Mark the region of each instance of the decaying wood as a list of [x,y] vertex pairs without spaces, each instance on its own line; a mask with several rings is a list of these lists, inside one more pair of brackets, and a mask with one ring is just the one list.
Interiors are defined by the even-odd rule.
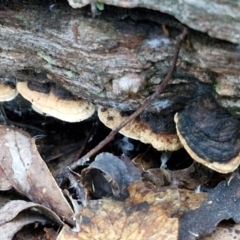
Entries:
[[107,137],[80,159],[69,166],[69,169],[75,169],[79,166],[80,166],[85,162],[91,157],[93,156],[106,145],[110,142],[121,129],[138,116],[149,107],[156,97],[162,92],[169,82],[173,75],[180,50],[181,45],[186,36],[187,36],[188,32],[188,31],[186,27],[178,38],[174,55],[171,65],[167,74],[163,81],[157,86],[156,90],[152,95],[148,97],[144,103],[130,116],[125,120],[117,127],[111,131]]
[[[101,2],[111,5],[127,8],[134,8],[139,7],[151,9],[170,14],[176,18],[181,22],[193,29],[208,33],[211,37],[227,40],[231,42],[240,43],[240,25],[239,16],[240,6],[239,2],[235,1],[219,1],[215,0],[187,1],[176,0],[178,1],[161,0],[101,0]],[[70,5],[75,8],[80,8],[90,3],[94,4],[99,1],[93,0],[68,0]]]
[[[51,81],[57,82],[76,95],[87,99],[97,105],[116,106],[123,109],[135,109],[139,107],[161,81],[164,77],[169,67],[174,52],[175,38],[182,30],[183,26],[174,19],[159,12],[143,9],[124,9],[108,7],[97,18],[92,19],[89,9],[80,9],[74,10],[67,5],[59,5],[49,10],[48,6],[39,6],[30,5],[0,10],[0,75],[2,82],[14,78],[18,80]],[[238,86],[240,70],[239,65],[240,53],[237,45],[223,41],[210,38],[205,34],[196,32],[192,30],[189,34],[188,38],[182,49],[177,66],[177,72],[183,75],[192,75],[197,77],[202,81],[215,84],[217,92],[221,94],[219,101],[238,114],[240,107],[238,100],[240,93]],[[139,84],[133,87],[138,91],[136,93],[131,89],[127,90],[122,85],[132,79]],[[165,37],[166,27],[169,31],[171,38]]]

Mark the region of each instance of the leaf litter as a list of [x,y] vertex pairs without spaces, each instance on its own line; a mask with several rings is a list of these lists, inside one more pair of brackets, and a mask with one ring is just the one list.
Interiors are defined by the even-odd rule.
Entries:
[[32,138],[25,132],[14,127],[6,126],[0,126],[0,146],[1,150],[0,155],[0,163],[4,173],[7,177],[7,179],[17,191],[26,196],[34,202],[41,204],[55,211],[59,216],[63,216],[70,219],[73,214],[73,212],[69,204],[66,200],[57,184],[49,171],[47,166],[40,156],[36,147],[35,140]]
[[31,202],[27,202],[22,200],[15,200],[9,202],[0,209],[0,235],[2,239],[11,239],[20,229],[26,225],[37,222],[45,225],[48,223],[57,223],[59,226],[64,224],[58,216],[58,215],[49,209],[39,204]]
[[129,173],[130,167],[133,173],[135,167],[136,172],[139,171],[136,167],[130,165],[126,166],[124,162],[120,159],[110,153],[105,152],[96,156],[95,160],[90,164],[88,168],[84,169],[82,172],[82,180],[85,185],[91,186],[91,192],[95,197],[112,196],[117,199],[124,199],[128,194],[127,188],[130,183],[140,179],[140,175],[135,175],[135,178]]
[[[201,204],[207,197],[208,193],[197,193],[192,190],[200,183],[196,179],[190,184],[189,179],[193,175],[200,175],[199,179],[205,179],[204,175],[194,173],[196,166],[191,165],[184,169],[175,171],[161,168],[161,162],[159,161],[159,167],[150,159],[143,155],[132,161],[124,155],[119,158],[110,153],[104,152],[96,156],[95,160],[82,170],[81,175],[76,176],[77,182],[82,183],[88,197],[85,204],[74,214],[58,186],[49,182],[55,181],[38,152],[34,140],[25,132],[17,128],[6,126],[1,126],[1,166],[3,170],[3,176],[11,186],[34,202],[18,202],[10,201],[11,204],[19,204],[20,210],[16,207],[11,207],[13,216],[8,219],[3,206],[0,210],[1,215],[6,217],[6,222],[0,226],[0,232],[4,230],[7,239],[12,239],[15,233],[25,225],[36,222],[61,226],[63,223],[56,213],[65,220],[66,216],[75,218],[79,232],[72,231],[66,223],[57,239],[92,239],[91,236],[95,235],[100,239],[114,239],[118,236],[122,236],[122,239],[169,239],[189,239],[185,236],[181,238],[182,232],[194,232],[200,236],[204,235],[201,231],[195,231],[196,229],[184,222],[184,216],[191,212],[197,212]],[[238,219],[233,213],[227,216],[223,216],[210,225],[205,226],[204,234],[216,230],[216,232],[232,233],[221,227],[216,228],[218,223],[224,219],[233,218],[237,223]],[[229,181],[229,186],[225,184],[225,188],[235,186],[229,195],[233,196],[238,186],[238,182],[236,177]],[[209,213],[209,209],[201,214],[197,213],[191,218],[199,219]],[[33,211],[29,210],[34,206],[36,210],[41,204],[44,209],[49,208],[50,214],[43,210]],[[163,173],[168,176],[168,181],[158,185]],[[148,169],[143,169],[142,166],[146,160],[150,164]],[[21,206],[29,205],[27,214]],[[195,220],[196,225],[203,226],[202,222]],[[15,164],[13,170],[13,159],[21,162]],[[19,175],[16,171],[21,169],[23,176]],[[145,177],[147,172],[154,178]],[[180,236],[178,236],[179,228],[179,217],[180,219]],[[45,197],[49,191],[52,197]],[[68,209],[67,213],[63,213],[64,207]],[[179,176],[187,180],[179,181]],[[179,186],[191,189],[179,189]],[[221,210],[212,209],[215,213]],[[56,190],[60,197],[56,198]],[[61,212],[57,209],[62,205]],[[31,160],[26,160],[29,155]],[[153,163],[155,168],[150,168]],[[81,205],[81,200],[76,203]],[[10,232],[5,231],[7,227]],[[55,215],[50,209],[56,212]],[[46,188],[46,192],[41,190]],[[181,229],[184,224],[185,228]]]
[[222,182],[210,193],[208,197],[199,208],[185,212],[182,216],[180,220],[180,228],[179,232],[180,236],[179,239],[190,240],[196,239],[197,237],[206,235],[212,232],[216,229],[217,224],[223,220],[233,219],[235,223],[240,223],[240,214],[239,210],[240,208],[240,179],[239,175],[237,175],[231,179]]
[[[154,167],[150,164],[147,168],[143,159],[137,164],[137,168],[129,163],[136,162],[124,157],[120,159],[112,154],[102,151],[102,148],[107,141],[103,141],[97,148],[92,150],[76,163],[72,164],[72,159],[66,164],[61,164],[57,170],[53,166],[54,176],[68,166],[70,170],[66,178],[70,181],[69,192],[64,194],[68,197],[68,202],[65,198],[43,160],[39,154],[34,139],[24,131],[13,127],[1,126],[0,131],[1,156],[0,187],[2,192],[13,188],[33,202],[16,202],[12,200],[8,203],[20,205],[8,210],[8,204],[3,205],[0,211],[3,217],[10,215],[0,227],[0,232],[7,228],[5,239],[12,239],[14,234],[26,224],[37,222],[44,224],[64,226],[57,239],[93,239],[93,235],[97,239],[116,239],[120,236],[124,239],[181,239],[181,236],[194,237],[209,233],[214,229],[222,231],[221,227],[215,227],[223,219],[233,218],[237,223],[239,220],[236,212],[238,199],[238,185],[233,178],[234,190],[230,193],[235,202],[231,206],[227,206],[226,202],[221,202],[224,210],[224,215],[216,203],[210,220],[211,224],[206,226],[199,221],[189,224],[187,214],[194,216],[198,215],[198,219],[209,216],[209,212],[204,207],[208,193],[200,193],[192,191],[200,184],[206,186],[206,190],[210,189],[209,198],[220,189],[215,184],[211,185],[210,182],[216,175],[212,172],[203,168],[198,171],[200,165],[186,165],[183,160],[184,167],[179,167],[179,162],[174,160],[175,169],[171,169],[168,159],[161,158],[162,162],[155,159]],[[46,158],[52,160],[60,156],[63,158],[69,156],[68,150],[64,152],[56,152]],[[147,100],[131,119],[145,109],[151,100]],[[175,58],[170,73],[164,81],[167,82],[170,78],[177,58]],[[119,130],[119,127],[112,131],[108,140],[113,138]],[[229,175],[217,175],[218,183],[225,179]],[[87,168],[80,163],[91,160]],[[233,231],[238,232],[238,224],[232,226]],[[77,191],[84,197],[75,199]],[[127,154],[132,150],[132,146],[123,153]],[[160,86],[152,98],[160,91],[162,86]],[[224,181],[226,191],[226,182],[231,184],[231,181]],[[53,236],[57,232],[51,228]],[[96,156],[99,149],[103,152]],[[95,155],[95,161],[89,158]],[[62,188],[67,188],[67,184],[63,184]],[[68,226],[76,225],[72,229]],[[198,209],[203,209],[201,213]]]
[[65,226],[57,238],[58,240],[69,239],[97,239],[101,240],[122,239],[137,239],[141,240],[146,239],[178,239],[178,218],[172,216],[177,210],[180,204],[178,191],[177,188],[167,188],[159,190],[146,186],[142,181],[138,181],[131,184],[128,189],[130,196],[124,201],[117,201],[113,199],[102,198],[104,199],[90,201],[87,207],[83,208],[80,213],[81,217],[81,231],[77,234],[72,232]]

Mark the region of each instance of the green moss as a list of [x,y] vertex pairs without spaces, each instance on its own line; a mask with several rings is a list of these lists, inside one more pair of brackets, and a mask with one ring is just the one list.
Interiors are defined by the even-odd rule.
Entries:
[[42,52],[37,52],[37,55],[43,59],[50,64],[55,64],[55,60],[54,59],[53,60],[51,56],[50,58],[50,56],[45,54]]
[[20,14],[15,14],[15,18],[20,20],[24,20],[26,17],[24,19],[24,16]]
[[98,10],[103,11],[105,7],[104,4],[104,3],[99,2],[98,1],[96,5]]
[[73,78],[75,75],[72,71],[68,70],[70,71],[65,71],[65,75],[66,74],[68,78]]
[[45,69],[50,69],[48,70],[52,69],[52,65],[50,64],[46,64],[43,66]]
[[220,85],[219,84],[215,84],[214,87],[215,92],[217,92],[218,93],[220,89]]

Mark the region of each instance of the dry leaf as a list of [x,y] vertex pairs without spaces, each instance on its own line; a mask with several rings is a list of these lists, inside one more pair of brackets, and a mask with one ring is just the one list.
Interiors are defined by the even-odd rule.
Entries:
[[157,240],[161,239],[170,240],[178,239],[178,219],[171,216],[178,210],[179,204],[179,195],[177,189],[165,188],[159,191],[151,189],[145,186],[144,183],[139,181],[129,186],[130,197],[123,202],[108,199],[104,199],[90,202],[88,206],[81,211],[81,230],[79,233],[75,233],[64,227],[57,240],[71,239],[92,240],[96,239],[101,240],[113,240],[117,239],[130,240]]
[[59,173],[60,173],[68,166],[75,161],[76,161],[76,156],[79,150],[79,149],[76,150],[66,155],[59,157],[60,158],[56,161],[51,161],[47,163],[47,165],[53,176],[53,177],[57,177]]
[[217,227],[215,231],[209,235],[204,237],[200,238],[200,240],[239,240],[240,238],[240,224],[235,224],[234,226],[226,228],[221,227]]
[[19,200],[15,200],[7,203],[0,209],[0,235],[3,240],[12,239],[15,234],[23,227],[28,224],[32,223],[37,222],[44,224],[46,224],[50,219],[60,225],[64,224],[58,216],[54,212],[47,208],[36,203]]
[[8,181],[7,177],[1,167],[0,165],[0,189],[1,191],[5,191],[10,189],[12,188],[12,184]]
[[182,213],[184,211],[188,210],[192,209],[191,210],[195,209],[201,205],[203,201],[207,198],[208,194],[203,192],[197,193],[194,191],[189,190],[185,189],[179,189],[181,205],[180,208],[180,213]]
[[179,234],[180,240],[193,240],[198,237],[206,235],[212,232],[220,221],[225,220],[232,218],[236,223],[240,223],[240,211],[239,213],[240,205],[240,180],[237,176],[232,179],[227,181],[222,182],[210,193],[208,197],[199,208],[185,212],[182,216],[180,220],[180,229]]
[[32,210],[32,208],[34,208],[38,211],[37,212],[42,214],[60,225],[63,225],[63,222],[61,220],[54,212],[47,208],[39,204],[31,202],[27,202],[22,200],[13,200],[4,205],[0,210],[0,226],[9,222],[13,219],[21,212],[28,209]]
[[[160,159],[163,160],[162,157],[164,153],[157,152],[153,149],[149,149],[149,150],[133,159],[134,164],[143,172],[143,179],[151,182],[157,186],[167,186],[173,184],[177,184],[179,187],[194,190],[197,186],[205,184],[211,179],[213,171],[199,164],[193,163],[187,164],[185,167],[185,161],[188,162],[189,160],[186,151],[181,149],[175,152],[170,156],[165,157],[167,160],[164,164],[164,161],[161,162],[162,167],[160,167]],[[168,167],[168,164],[174,168],[174,170],[170,170]]]
[[140,170],[138,169],[140,168],[135,167],[135,166],[129,157],[125,155],[123,155],[122,154],[121,159],[124,163],[126,166],[128,170],[129,175],[133,180],[134,181],[140,180],[142,179],[142,175]]
[[130,175],[127,167],[124,162],[112,154],[105,152],[96,156],[95,160],[90,164],[88,168],[84,169],[82,172],[82,180],[84,185],[90,186],[91,192],[95,197],[112,196],[119,199],[124,198],[128,196],[127,188],[131,182],[135,181]]
[[147,151],[138,155],[132,160],[136,167],[138,167],[142,173],[148,170],[149,169],[155,168],[159,168],[160,164],[160,156],[158,151],[156,155],[156,151],[151,149],[148,149]]
[[35,215],[31,214],[32,215],[26,214],[21,214],[18,216],[13,220],[1,226],[0,227],[0,233],[1,239],[6,240],[11,240],[18,231],[26,225],[37,222],[39,223],[46,224],[46,222],[47,222],[45,217],[38,214]]
[[47,207],[49,207],[59,215],[59,216],[69,218],[74,214],[70,206],[64,197],[61,190],[58,186],[47,167],[45,163],[40,156],[37,150],[35,142],[27,133],[14,127],[4,126],[0,126],[0,146],[1,150],[0,155],[0,164],[9,181],[17,191],[23,194],[33,201],[42,204]]
[[57,237],[58,233],[52,228],[44,228],[45,236],[46,240],[55,240]]
[[17,232],[13,238],[13,240],[55,240],[56,238],[57,237],[50,239],[47,238],[42,226],[37,222],[23,228]]

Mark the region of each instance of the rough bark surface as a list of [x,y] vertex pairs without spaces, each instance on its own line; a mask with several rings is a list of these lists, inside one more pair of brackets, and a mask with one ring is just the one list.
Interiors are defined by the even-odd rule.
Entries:
[[[65,3],[61,3],[49,9],[46,5],[25,5],[4,8],[0,9],[0,76],[2,82],[13,78],[26,81],[30,80],[46,82],[50,80],[60,84],[77,96],[85,98],[97,105],[117,106],[123,109],[134,109],[139,106],[163,78],[167,71],[173,56],[176,36],[180,33],[183,27],[179,22],[172,17],[159,12],[146,9],[124,9],[107,6],[100,16],[93,19],[88,8],[74,10]],[[191,30],[187,39],[182,48],[177,66],[177,72],[183,79],[189,75],[195,76],[202,81],[214,84],[216,91],[220,94],[219,101],[235,113],[239,112],[239,102],[240,90],[238,86],[240,73],[239,66],[240,52],[238,45],[224,41],[211,38],[206,34]],[[126,85],[129,81],[133,83],[130,87]],[[171,96],[179,93],[175,91]]]
[[[240,5],[239,1],[231,0],[200,0],[198,1],[186,0],[121,0],[101,0],[102,3],[128,8],[142,7],[155,10],[172,15],[181,22],[185,24],[191,28],[199,31],[207,33],[211,36],[215,38],[223,39],[227,40],[231,42],[240,43],[240,18],[239,13],[240,9]],[[68,0],[70,5],[75,8],[80,8],[90,3],[95,3],[99,1],[93,0]]]

